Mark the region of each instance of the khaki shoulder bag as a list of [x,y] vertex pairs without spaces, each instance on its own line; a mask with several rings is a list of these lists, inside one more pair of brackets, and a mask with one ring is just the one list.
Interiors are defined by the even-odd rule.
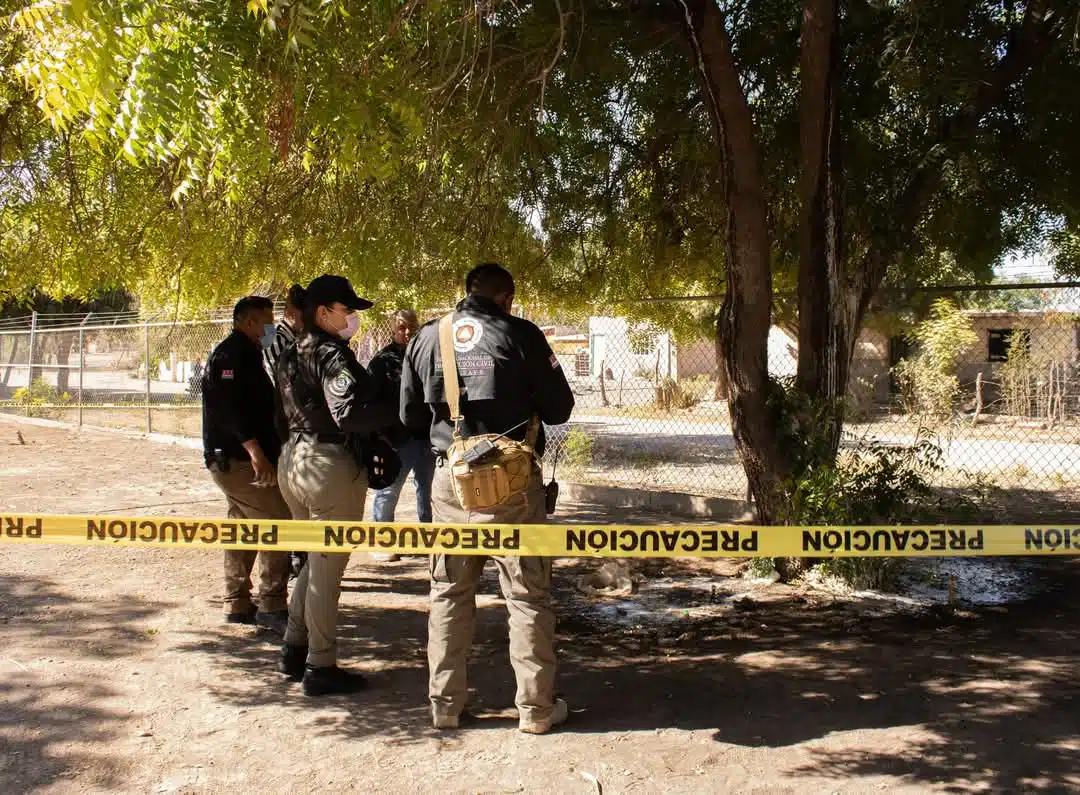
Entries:
[[539,417],[535,415],[530,419],[526,439],[522,442],[507,438],[505,434],[483,434],[464,439],[461,434],[460,386],[453,337],[453,312],[440,319],[439,339],[445,391],[453,427],[453,441],[447,453],[455,494],[462,508],[469,511],[487,512],[527,491],[535,458],[535,446],[540,427]]

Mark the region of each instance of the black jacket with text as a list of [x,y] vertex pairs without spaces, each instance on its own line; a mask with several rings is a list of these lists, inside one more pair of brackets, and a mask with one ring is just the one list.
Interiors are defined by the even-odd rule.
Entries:
[[[466,438],[483,434],[506,434],[509,438],[524,440],[529,419],[536,413],[547,426],[567,422],[574,406],[574,397],[566,378],[542,331],[529,321],[508,314],[490,299],[472,296],[457,304],[454,322],[455,353],[461,391],[462,433]],[[453,430],[444,388],[437,319],[423,326],[407,347],[402,372],[400,419],[414,433],[429,432],[433,450],[444,454],[452,444]],[[543,455],[545,439],[542,427],[536,449],[538,457]]]

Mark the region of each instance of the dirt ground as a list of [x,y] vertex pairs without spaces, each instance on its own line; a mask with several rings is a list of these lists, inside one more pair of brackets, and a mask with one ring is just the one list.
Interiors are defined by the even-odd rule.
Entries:
[[[220,624],[220,553],[0,545],[0,792],[247,793],[693,793],[1080,792],[1080,684],[1075,673],[1080,644],[1080,613],[1074,608],[1080,570],[1068,560],[1041,565],[1042,595],[1020,606],[907,613],[867,610],[864,602],[786,586],[748,584],[731,560],[703,566],[684,561],[650,561],[642,593],[663,585],[664,615],[636,615],[628,603],[585,597],[574,586],[594,562],[561,561],[557,569],[561,691],[572,707],[571,721],[559,733],[533,738],[516,732],[504,616],[493,571],[484,589],[470,675],[480,720],[456,734],[432,731],[425,707],[426,563],[418,557],[389,565],[354,556],[347,572],[342,604],[343,661],[369,672],[374,686],[360,696],[310,700],[276,674],[274,639],[248,628]],[[0,511],[220,514],[224,508],[193,447],[0,420]],[[567,505],[561,511],[563,521],[601,521],[612,513],[593,505]],[[664,517],[620,514],[617,519],[662,522]]]

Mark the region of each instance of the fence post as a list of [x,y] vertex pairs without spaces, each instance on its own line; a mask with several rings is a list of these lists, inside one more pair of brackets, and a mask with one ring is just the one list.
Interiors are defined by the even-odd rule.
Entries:
[[972,421],[973,427],[977,424],[984,409],[983,386],[983,374],[981,371],[977,374],[976,383],[976,406]]
[[37,327],[37,320],[38,314],[36,310],[32,310],[32,315],[29,342],[28,365],[28,381],[27,385],[28,397],[28,405],[32,405],[33,393],[32,389],[33,385],[33,370],[35,342]]
[[79,373],[78,380],[78,398],[77,421],[77,426],[81,428],[83,424],[83,408],[84,396],[83,392],[84,384],[84,331],[85,319],[80,325],[78,339]]
[[149,325],[147,322],[144,326],[145,358],[146,373],[145,394],[146,416],[146,423],[147,433],[152,433],[151,406],[151,373],[150,350],[150,340]]

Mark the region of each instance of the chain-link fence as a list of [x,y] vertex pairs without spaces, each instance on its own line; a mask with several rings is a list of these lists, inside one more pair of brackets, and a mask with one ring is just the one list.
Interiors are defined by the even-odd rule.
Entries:
[[[1002,495],[1000,515],[1018,518],[1080,507],[1080,289],[1056,288],[954,294],[955,309],[932,307],[872,316],[857,343],[847,404],[844,451],[851,451],[867,438],[902,447],[930,433],[943,452],[938,486],[977,489]],[[549,429],[548,468],[557,464],[560,480],[641,490],[677,492],[745,501],[747,483],[735,450],[715,346],[706,323],[682,323],[676,330],[613,315],[547,319],[531,317],[544,331],[574,390],[577,405],[570,423]],[[96,326],[92,320],[82,325],[0,331],[0,410],[85,424],[193,436],[200,433],[200,374],[210,351],[229,331],[229,321]],[[794,333],[777,323],[768,339],[770,373],[780,380],[794,376],[798,355]],[[391,338],[389,318],[373,318],[354,344],[364,364]]]
[[0,332],[0,408],[7,412],[89,425],[193,436],[201,431],[200,384],[201,371],[212,348],[226,333],[231,321],[97,325],[92,318],[84,324]]

